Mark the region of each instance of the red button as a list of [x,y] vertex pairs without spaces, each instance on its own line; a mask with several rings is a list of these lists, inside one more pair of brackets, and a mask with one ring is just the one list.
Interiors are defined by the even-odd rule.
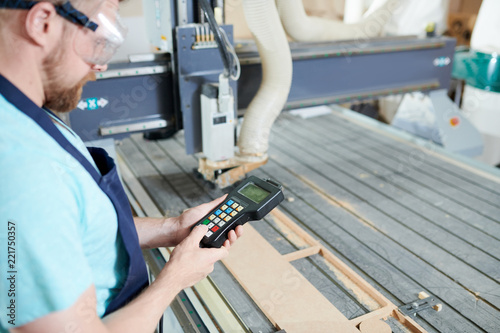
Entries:
[[215,232],[220,228],[218,226],[214,226],[211,230],[214,232]]
[[460,118],[458,117],[453,117],[451,118],[450,119],[450,125],[453,127],[455,127],[459,125],[460,123]]

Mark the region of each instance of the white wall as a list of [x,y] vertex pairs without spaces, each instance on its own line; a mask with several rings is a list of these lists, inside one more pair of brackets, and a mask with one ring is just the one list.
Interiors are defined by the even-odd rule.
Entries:
[[115,56],[113,58],[111,62],[128,61],[128,55],[132,54],[145,53],[151,52],[151,49],[147,34],[145,21],[143,15],[142,0],[127,0],[120,3],[120,16],[122,17],[123,23],[128,27],[128,33],[124,44],[120,48]]

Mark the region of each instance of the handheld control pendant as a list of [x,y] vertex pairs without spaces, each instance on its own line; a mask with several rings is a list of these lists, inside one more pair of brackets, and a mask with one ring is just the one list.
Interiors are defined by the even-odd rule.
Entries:
[[254,176],[250,176],[231,192],[228,195],[224,202],[218,206],[192,227],[201,224],[207,225],[209,229],[199,245],[202,247],[221,247],[226,239],[229,231],[235,229],[237,225],[242,225],[250,220],[260,220],[279,204],[283,201],[284,197],[282,190],[282,186],[278,183],[269,179],[263,180]]

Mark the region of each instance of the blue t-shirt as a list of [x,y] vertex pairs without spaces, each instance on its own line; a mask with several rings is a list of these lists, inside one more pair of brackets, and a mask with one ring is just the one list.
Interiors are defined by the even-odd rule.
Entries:
[[[0,332],[25,324],[50,313],[69,308],[87,288],[94,284],[97,292],[97,314],[101,317],[105,312],[105,308],[123,285],[127,276],[128,256],[118,232],[117,216],[113,205],[84,168],[51,137],[31,119],[11,104],[0,93],[0,250]],[[80,138],[68,128],[60,124],[56,125],[67,139],[95,165]]]

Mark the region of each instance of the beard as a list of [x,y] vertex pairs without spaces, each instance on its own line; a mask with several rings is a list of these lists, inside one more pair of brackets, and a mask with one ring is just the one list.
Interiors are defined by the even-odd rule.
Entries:
[[83,86],[89,81],[96,81],[96,76],[94,72],[90,72],[77,83],[68,87],[65,83],[67,76],[67,74],[60,65],[64,63],[65,52],[63,46],[56,48],[58,53],[43,62],[47,78],[46,82],[44,86],[45,98],[44,106],[53,111],[60,112],[68,112],[76,108],[81,97]]

